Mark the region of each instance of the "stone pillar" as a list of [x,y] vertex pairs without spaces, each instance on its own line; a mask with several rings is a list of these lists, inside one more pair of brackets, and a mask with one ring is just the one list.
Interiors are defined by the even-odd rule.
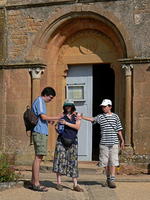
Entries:
[[[41,75],[44,71],[44,69],[38,68],[31,68],[33,69],[29,69],[29,71],[31,75],[32,80],[32,84],[31,89],[32,87],[31,96],[31,101],[33,102],[35,98],[37,98],[40,94],[40,83]],[[32,139],[32,135],[31,133],[30,140],[30,145],[34,144],[33,143]]]
[[44,71],[44,69],[38,68],[31,68],[33,69],[29,69],[30,75],[31,73],[32,81],[32,96],[31,94],[32,98],[32,103],[36,97],[39,96],[40,92],[40,83],[41,75]]
[[124,64],[123,63],[122,68],[125,69],[125,145],[126,147],[130,147],[131,145],[131,127],[132,129],[131,125],[132,109],[132,73],[133,65],[129,64]]

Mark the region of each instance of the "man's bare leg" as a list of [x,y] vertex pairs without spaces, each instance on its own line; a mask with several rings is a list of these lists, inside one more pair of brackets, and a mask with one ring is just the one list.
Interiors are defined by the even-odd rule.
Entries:
[[36,185],[40,185],[39,178],[40,164],[43,158],[44,157],[40,155],[36,155],[34,161],[33,160],[32,171],[32,184],[38,186]]

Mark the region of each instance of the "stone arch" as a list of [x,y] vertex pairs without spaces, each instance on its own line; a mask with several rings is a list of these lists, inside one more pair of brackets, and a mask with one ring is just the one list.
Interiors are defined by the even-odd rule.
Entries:
[[[101,54],[102,50],[99,51],[100,55],[98,52],[93,52],[93,54],[97,55],[97,61],[94,57],[94,55],[89,56],[92,59],[87,62],[90,63],[113,63],[112,67],[113,67],[116,72],[116,76],[120,76],[119,74],[121,73],[119,67],[120,67],[117,63],[117,59],[121,58],[126,57],[127,53],[125,43],[119,31],[110,23],[105,21],[107,19],[100,20],[97,16],[91,17],[89,13],[85,13],[81,15],[77,14],[71,18],[69,14],[69,19],[61,24],[48,36],[45,37],[46,43],[42,42],[41,44],[44,44],[43,48],[45,49],[42,56],[41,51],[39,51],[42,58],[47,64],[47,73],[44,75],[46,80],[47,79],[49,84],[53,84],[54,87],[60,89],[57,85],[57,82],[61,83],[63,87],[65,84],[65,80],[62,78],[58,81],[55,80],[58,76],[63,77],[66,76],[65,71],[67,72],[67,64],[75,64],[75,62],[69,60],[65,61],[62,57],[64,57],[66,49],[65,45],[69,40],[69,39],[75,35],[77,35],[81,32],[94,32],[97,39],[99,35],[104,38],[105,42],[105,46],[107,46],[107,40],[111,48],[109,46],[106,51],[110,48],[112,52],[109,52],[109,57],[103,58],[106,56]],[[85,45],[88,44],[89,46],[82,45],[85,49],[92,48],[89,43],[90,39]],[[61,102],[64,98],[64,90],[61,90],[60,96],[62,97]],[[83,53],[80,54],[80,59],[77,58],[76,61],[80,60],[81,62],[81,57]],[[81,63],[87,63],[84,58]],[[53,72],[56,76],[53,76],[51,75]],[[51,80],[48,80],[48,77],[51,77]],[[98,42],[101,44],[103,41]],[[92,34],[91,38],[94,38]],[[39,46],[40,44],[40,38],[39,40]],[[71,53],[73,54],[72,48]],[[72,45],[70,42],[70,46]],[[79,44],[75,44],[76,46]],[[83,40],[84,42],[84,37]]]
[[[110,19],[104,16],[106,15],[102,15],[98,13],[89,11],[88,12],[84,11],[80,12],[70,12],[63,15],[59,17],[53,21],[51,20],[53,19],[48,20],[44,25],[41,30],[42,30],[37,36],[34,42],[39,46],[43,48],[46,48],[48,41],[56,30],[56,29],[64,24],[70,20],[80,18],[88,18],[97,20],[102,22],[112,28],[115,33],[116,31],[116,33],[120,39],[120,40],[122,43],[123,46],[124,44],[124,38],[121,33],[120,29],[117,28],[116,24],[109,20]],[[111,18],[112,20],[112,15]]]
[[128,34],[126,27],[124,27],[116,16],[112,13],[108,11],[107,12],[100,8],[90,5],[88,8],[83,5],[81,6],[72,6],[68,8],[58,9],[60,10],[55,11],[45,23],[37,34],[32,46],[31,52],[29,54],[27,58],[29,60],[43,60],[41,55],[45,55],[45,54],[49,40],[57,29],[70,21],[70,20],[78,18],[87,18],[94,19],[105,24],[107,24],[107,27],[110,27],[117,36],[118,37],[121,44],[124,49],[124,57],[128,57],[128,56],[132,57],[133,52],[134,52],[131,44],[129,41],[131,40],[129,35]]
[[[56,36],[56,43],[61,44],[58,50],[57,60],[55,64],[55,68],[56,73],[58,73],[63,77],[67,76],[68,66],[69,64],[73,65],[82,64],[91,64],[110,63],[113,70],[115,74],[116,79],[115,92],[116,100],[114,104],[119,105],[119,96],[120,90],[124,91],[122,90],[124,89],[119,86],[123,85],[124,78],[121,70],[120,65],[117,61],[117,59],[123,57],[124,53],[121,48],[120,44],[118,42],[115,37],[113,38],[107,36],[106,32],[102,32],[98,29],[98,27],[96,31],[97,24],[92,23],[92,26],[86,27],[86,20],[87,20],[87,24],[90,22],[86,19],[85,21],[84,19],[84,28],[79,31],[76,31],[68,37],[64,39],[62,43],[61,42]],[[62,78],[62,80],[61,84],[65,88],[66,83],[64,78]],[[121,106],[115,106],[118,107],[117,112],[123,112],[120,110]],[[48,66],[53,68],[54,66],[52,66],[49,62]],[[50,49],[52,50],[52,45]],[[113,39],[115,40],[117,41],[113,41]]]

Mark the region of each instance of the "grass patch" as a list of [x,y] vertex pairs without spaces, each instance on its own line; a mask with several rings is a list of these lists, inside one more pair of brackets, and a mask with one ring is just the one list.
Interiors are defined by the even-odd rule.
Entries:
[[9,157],[7,154],[0,154],[0,182],[15,182],[13,181],[17,182],[21,176],[20,172],[16,174],[15,171],[15,170],[14,166],[10,164]]

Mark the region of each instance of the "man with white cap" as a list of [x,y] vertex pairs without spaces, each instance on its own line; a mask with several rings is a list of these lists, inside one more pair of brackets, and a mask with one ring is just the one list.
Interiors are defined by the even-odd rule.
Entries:
[[111,111],[112,107],[112,101],[108,99],[104,99],[100,105],[103,111],[103,114],[100,114],[95,117],[87,117],[82,115],[81,118],[92,122],[100,124],[100,131],[101,137],[100,144],[99,149],[100,147],[99,162],[99,166],[104,167],[106,171],[107,181],[106,180],[106,185],[111,188],[116,188],[115,179],[115,170],[118,165],[119,167],[119,160],[118,156],[119,150],[119,138],[120,140],[120,146],[123,150],[124,146],[124,140],[122,134],[122,129],[123,129],[120,121],[119,116]]

